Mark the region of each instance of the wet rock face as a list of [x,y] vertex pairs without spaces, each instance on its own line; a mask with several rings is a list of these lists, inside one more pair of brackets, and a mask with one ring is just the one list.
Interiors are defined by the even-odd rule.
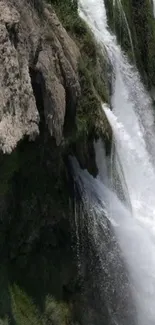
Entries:
[[72,103],[74,103],[74,110],[76,109],[76,105],[78,96],[80,92],[80,87],[78,79],[77,68],[77,63],[79,52],[74,42],[70,39],[68,35],[58,20],[54,12],[53,13],[49,5],[44,12],[45,17],[45,21],[48,22],[48,26],[45,26],[45,30],[44,34],[42,38],[42,49],[39,54],[37,63],[35,67],[36,70],[41,72],[42,76],[42,84],[44,83],[43,95],[44,109],[45,119],[49,129],[51,135],[53,135],[56,140],[57,145],[59,145],[62,139],[63,135],[63,129],[64,123],[68,100]]
[[11,1],[0,2],[0,99],[1,103],[0,112],[0,149],[5,153],[10,153],[16,146],[18,142],[26,135],[33,139],[39,132],[39,113],[37,105],[37,94],[34,90],[33,85],[39,85],[38,89],[40,89],[42,98],[45,120],[51,135],[55,137],[58,146],[63,138],[63,128],[66,111],[66,93],[68,94],[75,107],[80,88],[78,83],[77,68],[77,61],[79,53],[74,43],[67,34],[61,25],[51,7],[43,7],[43,12],[40,17],[36,10],[26,0],[20,1]]
[[[0,300],[4,293],[7,299],[0,308],[0,323],[6,314],[12,320],[14,325],[17,316],[11,305],[12,298],[8,289],[14,283],[35,301],[36,307],[44,313],[43,309],[49,296],[57,301],[65,301],[70,314],[74,316],[74,300],[80,308],[81,296],[81,284],[78,276],[76,256],[73,249],[74,244],[70,227],[70,219],[74,219],[72,195],[69,190],[69,180],[68,171],[66,167],[69,154],[76,154],[83,168],[88,168],[93,174],[97,173],[93,144],[95,132],[99,125],[105,134],[104,122],[101,115],[100,98],[95,87],[97,77],[99,81],[98,89],[103,82],[102,75],[104,60],[88,57],[86,52],[80,49],[88,45],[94,49],[95,45],[90,32],[83,26],[83,37],[80,44],[78,37],[71,33],[67,34],[50,5],[45,4],[43,0],[1,0],[0,5],[0,150],[0,186],[1,234],[0,238],[2,272],[0,267],[1,279],[6,279],[1,293]],[[23,319],[28,315],[29,319],[34,319],[25,305]],[[22,300],[19,289],[15,288],[16,299]],[[75,24],[84,25],[76,15]],[[48,315],[48,320],[54,325],[59,325]],[[79,62],[80,50],[84,62]],[[59,324],[74,324],[67,320]],[[69,35],[77,41],[77,47]],[[29,142],[28,137],[36,140]],[[20,307],[16,306],[17,314]],[[76,116],[76,128],[74,122]],[[2,153],[12,153],[7,155]],[[19,324],[23,324],[20,319]]]

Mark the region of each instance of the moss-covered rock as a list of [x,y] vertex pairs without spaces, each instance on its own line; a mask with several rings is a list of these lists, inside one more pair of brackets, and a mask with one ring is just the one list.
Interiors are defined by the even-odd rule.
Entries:
[[[36,105],[40,115],[39,134],[37,138],[30,143],[26,136],[11,154],[6,156],[1,154],[0,159],[1,174],[0,179],[1,234],[0,239],[1,264],[0,273],[0,320],[3,325],[9,324],[13,325],[36,324],[69,325],[74,323],[74,304],[78,305],[79,293],[81,289],[77,267],[77,263],[74,249],[75,239],[72,233],[72,225],[74,217],[74,207],[72,197],[72,188],[68,174],[68,158],[70,154],[75,155],[83,168],[87,168],[93,175],[97,174],[93,141],[100,136],[110,140],[111,131],[101,108],[101,101],[109,102],[109,89],[107,73],[108,67],[106,59],[96,44],[91,32],[78,15],[77,6],[77,1],[48,1],[52,6],[46,5],[41,1],[30,1],[25,2],[28,12],[33,14],[35,24],[32,29],[34,34],[31,40],[33,44],[29,44],[27,34],[23,34],[26,41],[30,64],[29,75]],[[47,125],[51,116],[47,108],[51,97],[55,105],[52,130]],[[59,103],[58,89],[63,91],[63,111]],[[30,20],[24,22],[24,31],[34,23],[30,14]],[[38,30],[42,30],[42,47],[36,37]],[[68,34],[64,30],[52,9],[54,8]],[[59,108],[60,125],[56,125],[58,109]],[[21,2],[16,1],[22,13]],[[66,43],[72,46],[68,52]],[[54,84],[50,81],[54,81],[55,88],[49,89]],[[47,59],[45,67],[42,60]],[[20,29],[20,38],[23,33]],[[10,0],[12,6],[15,2]],[[50,78],[50,72],[54,79]],[[47,52],[51,54],[46,56]]]
[[140,1],[132,0],[129,1],[125,0],[120,1],[116,0],[114,3],[112,0],[109,1],[105,0],[109,24],[112,30],[116,33],[118,41],[131,60],[135,60],[138,68],[144,81],[148,88],[155,84],[155,20],[153,16],[153,11],[151,1],[147,0],[138,0]]
[[51,0],[51,2],[54,6],[55,10],[63,24],[66,29],[76,43],[80,51],[81,55],[79,59],[79,80],[81,88],[81,96],[80,96],[77,108],[77,120],[76,118],[77,126],[76,137],[86,134],[94,133],[94,137],[100,135],[105,135],[110,134],[110,128],[102,110],[101,109],[101,101],[105,102],[109,102],[109,94],[108,73],[107,75],[108,68],[108,64],[106,58],[106,54],[104,56],[99,47],[98,47],[92,34],[85,22],[80,18],[78,14],[77,1],[68,0],[65,2],[61,0]]
[[44,311],[41,312],[36,306],[31,297],[30,297],[22,290],[16,285],[12,285],[10,289],[11,298],[12,312],[14,316],[14,320],[16,325],[25,325],[29,324],[36,325],[45,325],[49,324],[62,325],[68,325],[70,321],[70,311],[68,305],[63,302],[59,302],[55,300],[52,296],[50,297],[47,296],[45,300],[45,304]]

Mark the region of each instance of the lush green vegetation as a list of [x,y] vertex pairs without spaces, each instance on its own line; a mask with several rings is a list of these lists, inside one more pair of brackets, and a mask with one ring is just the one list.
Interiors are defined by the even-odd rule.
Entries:
[[[0,324],[3,325],[45,325],[49,324],[60,325],[69,325],[71,317],[69,307],[63,302],[59,302],[55,300],[52,296],[47,296],[45,299],[45,304],[43,312],[39,309],[30,296],[29,296],[18,286],[14,284],[12,285],[6,286],[6,282],[5,280],[2,286],[1,282],[0,307]],[[0,272],[3,280],[4,280],[4,273]]]
[[45,306],[44,311],[41,315],[41,313],[32,300],[29,296],[16,285],[14,285],[10,288],[11,300],[12,312],[14,316],[14,320],[16,325],[48,325],[46,324],[64,325],[69,324],[70,317],[70,313],[68,308],[66,304],[65,303],[57,302],[52,296],[50,297],[47,296],[45,300]]
[[98,123],[101,121],[103,114],[100,103],[102,99],[103,102],[108,102],[109,98],[107,71],[107,64],[105,55],[102,55],[101,51],[98,47],[91,32],[83,20],[78,16],[77,0],[73,1],[69,0],[64,1],[62,0],[51,0],[51,2],[54,7],[56,12],[64,26],[76,43],[81,53],[81,56],[79,62],[79,77],[81,88],[81,95],[77,109],[77,131],[74,139],[72,134],[71,136],[73,141],[79,137],[85,137],[92,132],[96,135],[103,135],[105,130],[108,130],[108,126],[107,123]]

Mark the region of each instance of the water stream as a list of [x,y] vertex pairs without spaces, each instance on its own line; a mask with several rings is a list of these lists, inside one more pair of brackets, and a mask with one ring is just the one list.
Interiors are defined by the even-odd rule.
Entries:
[[[79,12],[82,18],[87,22],[100,46],[106,48],[107,55],[113,71],[113,76],[111,106],[112,110],[103,104],[103,109],[112,127],[114,138],[113,149],[111,163],[107,159],[104,153],[100,150],[96,149],[96,157],[99,170],[99,175],[97,180],[93,179],[89,174],[78,169],[78,176],[86,188],[87,198],[87,203],[89,200],[91,187],[91,198],[90,202],[94,202],[90,209],[96,210],[95,214],[103,225],[102,215],[106,215],[115,233],[123,255],[124,261],[128,270],[131,282],[132,298],[136,307],[137,313],[135,317],[136,324],[141,325],[155,325],[155,310],[154,306],[155,298],[155,201],[154,197],[155,189],[155,168],[154,170],[155,148],[154,119],[152,106],[150,98],[144,88],[136,69],[129,64],[127,59],[117,43],[116,38],[108,29],[106,12],[103,0],[79,0]],[[121,188],[119,191],[113,178],[115,173],[109,170],[116,170]],[[116,318],[114,324],[124,325],[128,324],[126,320],[121,322],[120,318]],[[124,198],[119,196],[122,191],[124,194]]]

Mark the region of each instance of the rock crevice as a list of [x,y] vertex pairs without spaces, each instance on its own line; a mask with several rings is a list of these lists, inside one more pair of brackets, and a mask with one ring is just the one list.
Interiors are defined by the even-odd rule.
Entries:
[[37,100],[34,93],[31,81],[30,70],[38,71],[38,76],[43,76],[41,84],[45,83],[42,89],[44,108],[45,123],[48,125],[49,132],[56,140],[58,146],[63,138],[63,129],[66,111],[66,92],[71,93],[71,99],[75,105],[80,91],[80,87],[78,79],[77,64],[79,52],[75,44],[68,35],[50,6],[46,5],[41,19],[37,13],[26,1],[22,1],[14,1],[0,2],[0,94],[1,103],[0,114],[0,149],[5,153],[10,153],[16,146],[19,141],[26,135],[33,139],[39,132],[39,113],[36,104]]

